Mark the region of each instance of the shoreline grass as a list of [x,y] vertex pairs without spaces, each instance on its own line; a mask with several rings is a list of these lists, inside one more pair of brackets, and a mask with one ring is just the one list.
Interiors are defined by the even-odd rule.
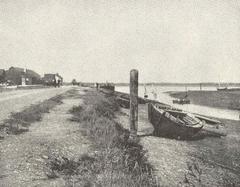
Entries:
[[[94,153],[80,156],[79,161],[74,161],[64,158],[54,158],[49,161],[53,176],[57,176],[61,175],[72,185],[77,184],[89,186],[159,186],[157,181],[153,173],[153,168],[149,163],[146,156],[146,152],[139,143],[128,141],[129,131],[124,128],[114,120],[114,113],[119,110],[119,108],[113,95],[105,95],[94,90],[89,90],[82,97],[84,104],[82,105],[73,107],[70,111],[73,116],[71,120],[78,122],[82,125],[82,134],[84,135],[92,142]],[[70,171],[68,167],[74,164],[74,169]]]

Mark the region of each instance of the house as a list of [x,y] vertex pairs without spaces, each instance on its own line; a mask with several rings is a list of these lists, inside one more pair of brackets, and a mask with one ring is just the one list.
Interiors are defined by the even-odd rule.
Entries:
[[40,84],[42,83],[41,78],[41,76],[37,73],[32,70],[28,69],[26,69],[25,76],[26,80],[26,84],[29,85]]
[[4,83],[5,82],[6,74],[5,70],[4,69],[0,69],[0,83]]
[[54,74],[44,74],[43,81],[45,85],[54,86],[58,85],[62,85],[63,81],[62,75],[61,77],[58,73]]
[[10,67],[9,70],[6,71],[6,79],[7,81],[12,83],[16,85],[25,85],[40,84],[41,82],[41,76],[32,70],[28,69],[25,70],[25,69],[17,67]]
[[22,77],[24,77],[25,73],[25,72],[23,68],[14,67],[10,67],[9,70],[6,71],[6,80],[9,82],[11,82],[16,85],[21,85],[22,83]]

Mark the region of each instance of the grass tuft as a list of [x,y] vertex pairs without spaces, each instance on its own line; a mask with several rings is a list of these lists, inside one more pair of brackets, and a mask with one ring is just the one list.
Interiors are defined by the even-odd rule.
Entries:
[[[119,110],[119,106],[117,104],[114,96],[107,96],[98,92],[89,90],[87,94],[83,95],[84,105],[78,106],[74,106],[70,111],[73,115],[72,120],[80,122],[83,126],[83,134],[87,136],[93,143],[95,150],[94,154],[90,156],[86,155],[81,156],[77,162],[64,159],[64,164],[60,161],[53,159],[53,161],[50,165],[53,172],[56,172],[60,175],[67,177],[69,182],[74,178],[74,184],[78,183],[82,185],[83,180],[84,182],[90,185],[101,186],[159,186],[153,172],[153,167],[149,164],[146,156],[146,152],[139,143],[128,141],[129,131],[125,129],[118,123],[114,119],[114,113]],[[62,171],[69,167],[74,168],[74,171],[65,173]]]

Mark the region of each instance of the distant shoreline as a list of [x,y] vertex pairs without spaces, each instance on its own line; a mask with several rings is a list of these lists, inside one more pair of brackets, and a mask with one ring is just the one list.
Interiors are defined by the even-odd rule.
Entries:
[[[170,83],[164,82],[166,83],[139,83],[139,85],[144,86],[142,85],[151,86],[179,86],[186,87],[184,86],[191,87],[199,87],[200,89],[200,84],[202,88],[207,87],[216,87],[216,89],[219,85],[219,83],[209,82],[211,83],[205,82],[207,83]],[[221,83],[221,87],[240,87],[240,83]],[[116,87],[117,86],[127,86],[130,84],[128,83],[114,83]]]

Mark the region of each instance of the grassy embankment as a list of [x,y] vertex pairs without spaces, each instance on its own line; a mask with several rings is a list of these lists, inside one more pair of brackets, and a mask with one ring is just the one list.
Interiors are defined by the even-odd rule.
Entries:
[[[191,102],[195,104],[213,107],[228,109],[235,109],[240,110],[240,91],[231,91],[233,92],[225,91],[188,91],[188,97],[191,101]],[[169,92],[169,95],[176,98],[183,98],[186,94],[186,92]]]
[[80,184],[84,186],[158,186],[155,178],[153,175],[153,167],[149,164],[145,155],[146,152],[140,144],[128,141],[129,131],[126,130],[114,120],[114,113],[120,109],[116,102],[114,96],[108,96],[90,89],[85,95],[81,96],[84,102],[85,103],[72,108],[70,112],[74,115],[71,120],[79,122],[82,132],[93,144],[93,153],[88,153],[90,154],[80,156],[79,160],[75,161],[64,158],[55,158],[50,163],[52,171],[58,175],[64,176],[68,178],[67,181],[72,181],[73,177],[76,184]]
[[40,103],[32,105],[31,106],[26,108],[22,111],[14,113],[12,113],[10,117],[3,122],[3,124],[0,124],[0,132],[5,133],[2,135],[9,134],[19,134],[28,131],[28,126],[29,128],[30,124],[38,121],[41,121],[43,113],[48,113],[48,112],[57,105],[62,104],[63,95],[57,95]]

